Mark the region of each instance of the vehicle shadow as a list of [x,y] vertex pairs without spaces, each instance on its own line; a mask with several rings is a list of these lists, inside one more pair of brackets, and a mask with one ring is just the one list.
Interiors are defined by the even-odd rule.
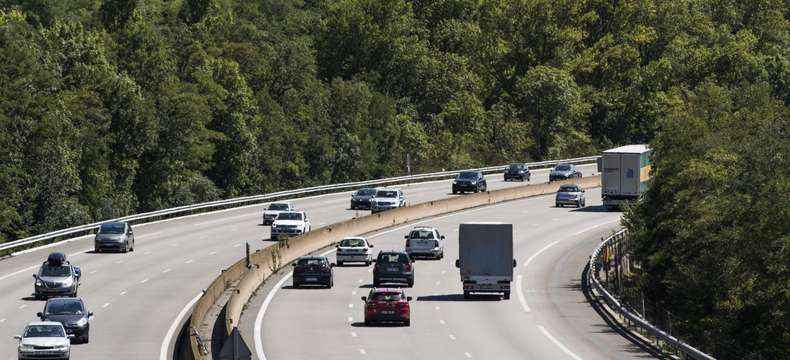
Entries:
[[447,294],[443,295],[418,296],[416,300],[419,301],[456,301],[460,302],[469,301],[498,301],[502,298],[500,296],[492,295],[481,295],[473,294],[467,299],[464,298],[463,294]]
[[327,290],[330,289],[323,285],[301,285],[301,286],[297,288],[292,285],[287,285],[280,288],[283,290]]
[[608,210],[605,206],[599,205],[597,206],[589,206],[581,208],[577,208],[570,211],[573,212],[589,212],[593,213],[610,212],[617,212]]
[[350,325],[353,327],[381,327],[385,328],[390,327],[404,327],[405,325],[395,322],[383,322],[379,323],[379,322],[372,323],[369,325],[367,325],[363,322],[354,322]]
[[31,295],[32,296],[27,296],[20,298],[20,300],[27,301],[42,301],[43,299],[42,300],[38,299]]
[[352,263],[344,262],[343,265],[336,265],[336,267],[344,268],[347,267],[353,268],[354,267],[358,267],[365,268],[370,266],[362,262],[356,262]]

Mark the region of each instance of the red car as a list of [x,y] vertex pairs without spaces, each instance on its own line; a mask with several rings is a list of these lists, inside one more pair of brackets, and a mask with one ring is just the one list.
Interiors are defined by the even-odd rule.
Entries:
[[395,322],[402,323],[406,326],[410,326],[410,308],[409,301],[413,300],[410,296],[406,296],[405,292],[399,288],[372,288],[368,296],[360,297],[365,303],[365,325],[370,325],[374,322]]

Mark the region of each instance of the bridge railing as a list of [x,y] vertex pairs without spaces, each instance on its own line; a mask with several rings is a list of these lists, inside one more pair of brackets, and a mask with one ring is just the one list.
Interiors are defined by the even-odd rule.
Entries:
[[[602,241],[592,254],[589,261],[589,269],[587,273],[587,280],[596,295],[604,300],[606,304],[625,324],[630,330],[636,330],[640,335],[648,337],[659,348],[663,349],[670,348],[671,352],[687,359],[708,360],[715,360],[715,358],[683,341],[677,337],[649,322],[645,317],[624,301],[612,294],[612,288],[623,289],[624,273],[629,272],[629,263],[628,256],[629,244],[626,229],[622,229]],[[604,280],[600,279],[603,273]]]

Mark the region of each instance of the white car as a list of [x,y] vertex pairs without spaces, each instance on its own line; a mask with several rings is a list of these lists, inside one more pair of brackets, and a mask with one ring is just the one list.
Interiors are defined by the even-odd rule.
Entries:
[[292,203],[286,202],[275,202],[270,204],[269,204],[267,208],[263,211],[262,220],[263,225],[271,225],[275,220],[280,213],[285,212],[296,211]]
[[364,262],[367,267],[372,263],[372,249],[375,245],[370,244],[366,238],[362,237],[346,237],[339,242],[337,246],[336,259],[337,265],[340,266],[347,262]]
[[378,189],[374,197],[370,201],[370,208],[372,213],[375,213],[406,206],[406,201],[404,193],[400,189],[394,188],[387,188],[383,189]]
[[436,228],[427,226],[416,226],[405,237],[406,241],[405,248],[406,253],[412,258],[419,257],[429,257],[437,259],[442,259],[444,254],[444,242],[445,236],[440,234]]
[[271,240],[277,240],[282,237],[297,236],[309,232],[311,229],[310,220],[304,211],[290,211],[288,212],[281,212],[271,225]]
[[33,322],[27,325],[22,336],[14,336],[19,340],[18,349],[18,357],[20,360],[33,359],[69,359],[70,355],[70,339],[61,323],[49,321],[43,321],[41,322]]

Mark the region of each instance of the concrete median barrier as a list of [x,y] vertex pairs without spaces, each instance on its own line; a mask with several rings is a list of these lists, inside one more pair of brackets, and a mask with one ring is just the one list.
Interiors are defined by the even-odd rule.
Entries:
[[[292,238],[275,246],[259,250],[250,256],[251,267],[247,268],[246,259],[242,259],[234,264],[214,280],[194,307],[191,320],[191,326],[196,329],[213,325],[204,323],[205,316],[230,285],[237,282],[236,289],[232,293],[227,303],[225,315],[225,325],[227,334],[237,327],[245,305],[260,286],[271,275],[299,257],[334,244],[344,237],[368,233],[381,229],[417,220],[477,207],[556,192],[560,185],[572,183],[587,188],[600,186],[600,176],[595,176],[564,181],[514,187],[416,204],[405,207],[352,219],[326,226],[301,236]],[[205,359],[199,348],[195,337],[190,338],[195,359]]]

